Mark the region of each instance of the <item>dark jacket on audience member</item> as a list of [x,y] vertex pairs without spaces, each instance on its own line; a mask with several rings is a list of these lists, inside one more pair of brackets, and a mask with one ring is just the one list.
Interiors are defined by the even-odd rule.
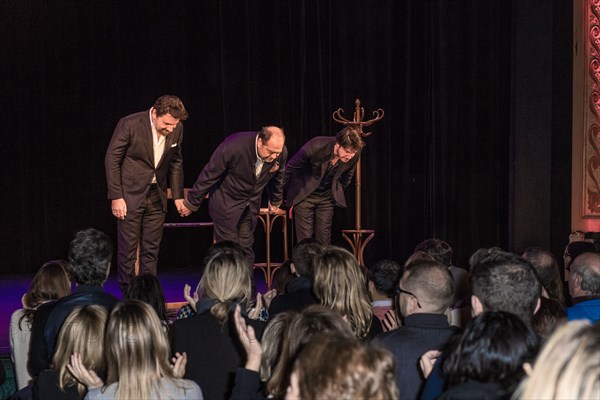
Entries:
[[318,299],[312,294],[312,283],[310,279],[305,277],[300,276],[290,281],[287,285],[285,294],[277,295],[271,302],[269,309],[269,315],[272,317],[279,313],[287,311],[301,311],[308,306],[319,303]]
[[33,400],[79,400],[84,397],[78,394],[77,385],[67,386],[63,392],[59,387],[59,378],[58,371],[54,370],[48,370],[40,372],[32,388]]
[[419,360],[422,354],[429,350],[442,349],[457,330],[450,326],[444,314],[415,313],[405,317],[403,326],[395,330],[381,334],[374,339],[373,343],[384,347],[392,352],[396,361],[396,380],[403,400],[412,400],[417,399],[423,383],[423,379],[419,366]]
[[[246,359],[245,352],[239,340],[233,319],[233,312],[231,312],[227,321],[223,324],[215,318],[209,310],[201,312],[199,308],[199,315],[175,321],[171,328],[172,340],[172,352],[187,353],[187,359],[186,372],[184,378],[193,380],[201,387],[205,399],[229,399],[233,387],[236,369],[244,366]],[[259,339],[261,338],[265,323],[246,318],[246,322],[253,326]]]
[[85,305],[93,304],[103,306],[109,313],[119,300],[115,297],[108,293],[104,292],[102,287],[98,285],[91,285],[81,284],[76,287],[71,295],[62,298],[54,302],[46,303],[40,306],[36,312],[32,325],[31,340],[29,358],[29,369],[32,376],[37,376],[40,372],[49,368],[53,355],[58,335],[64,321],[75,307]]

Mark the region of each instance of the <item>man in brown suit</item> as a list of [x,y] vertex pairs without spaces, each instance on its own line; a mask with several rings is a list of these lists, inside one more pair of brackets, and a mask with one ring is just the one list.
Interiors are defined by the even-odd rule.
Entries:
[[183,187],[183,172],[181,146],[183,135],[182,121],[189,115],[179,97],[169,95],[165,95],[160,97],[150,109],[124,117],[118,123],[111,140],[105,158],[105,165],[108,189],[108,197],[111,201],[112,214],[117,218],[118,232],[118,281],[123,291],[133,276],[138,244],[140,248],[139,261],[141,273],[149,273],[156,275],[158,256],[167,206],[167,187],[170,185],[177,209],[182,212],[184,192]]

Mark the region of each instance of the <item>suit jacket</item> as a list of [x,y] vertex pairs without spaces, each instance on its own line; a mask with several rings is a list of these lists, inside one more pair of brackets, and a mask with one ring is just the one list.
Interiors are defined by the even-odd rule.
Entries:
[[183,185],[183,166],[181,148],[183,136],[183,126],[181,121],[171,133],[166,136],[163,155],[155,169],[154,163],[153,140],[149,111],[144,111],[121,118],[115,129],[106,154],[105,163],[109,199],[115,199],[124,198],[128,210],[133,210],[138,208],[146,198],[154,174],[155,174],[165,212],[167,205],[167,188],[170,183],[174,200],[184,198]]
[[282,203],[283,193],[283,174],[287,157],[287,149],[285,145],[281,154],[272,162],[265,162],[259,176],[255,177],[256,149],[256,140],[257,132],[239,132],[229,136],[219,145],[199,175],[188,195],[185,204],[191,210],[196,211],[207,194],[209,195],[209,212],[213,220],[219,224],[231,230],[235,229],[244,209],[249,206],[255,220],[259,212],[261,196],[266,186],[270,203],[278,207]]
[[[312,193],[319,185],[327,169],[327,166],[331,159],[336,141],[334,137],[319,136],[311,139],[290,159],[286,166],[284,179],[286,192],[286,205],[290,207],[299,203]],[[332,181],[332,193],[338,207],[346,207],[346,203],[344,195],[344,190],[350,183],[354,174],[360,155],[360,150],[351,160],[346,163],[342,163],[338,161],[339,165]]]
[[419,366],[420,356],[427,351],[435,349],[441,350],[457,330],[449,325],[446,316],[442,314],[415,313],[404,318],[404,325],[398,329],[378,335],[373,342],[386,348],[392,352],[396,361],[396,380],[403,399],[411,400],[417,399],[423,383]]

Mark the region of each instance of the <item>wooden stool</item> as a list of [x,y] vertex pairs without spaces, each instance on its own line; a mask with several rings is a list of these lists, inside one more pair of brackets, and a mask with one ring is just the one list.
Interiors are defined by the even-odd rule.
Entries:
[[262,224],[266,235],[266,263],[255,263],[253,267],[261,269],[264,275],[268,290],[272,289],[272,283],[275,272],[277,271],[283,262],[271,262],[271,234],[274,222],[278,219],[282,220],[283,243],[284,257],[284,261],[288,259],[288,249],[287,226],[287,214],[283,209],[274,214],[270,214],[267,208],[261,208],[258,217]]

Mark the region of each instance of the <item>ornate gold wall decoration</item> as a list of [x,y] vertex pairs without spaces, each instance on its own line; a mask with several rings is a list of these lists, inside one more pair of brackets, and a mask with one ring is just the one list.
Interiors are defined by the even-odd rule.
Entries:
[[587,36],[586,53],[586,59],[588,67],[588,73],[586,77],[586,86],[588,105],[585,116],[587,131],[584,143],[584,192],[584,202],[582,206],[583,218],[600,218],[600,0],[589,0],[586,9],[588,26],[585,31]]

